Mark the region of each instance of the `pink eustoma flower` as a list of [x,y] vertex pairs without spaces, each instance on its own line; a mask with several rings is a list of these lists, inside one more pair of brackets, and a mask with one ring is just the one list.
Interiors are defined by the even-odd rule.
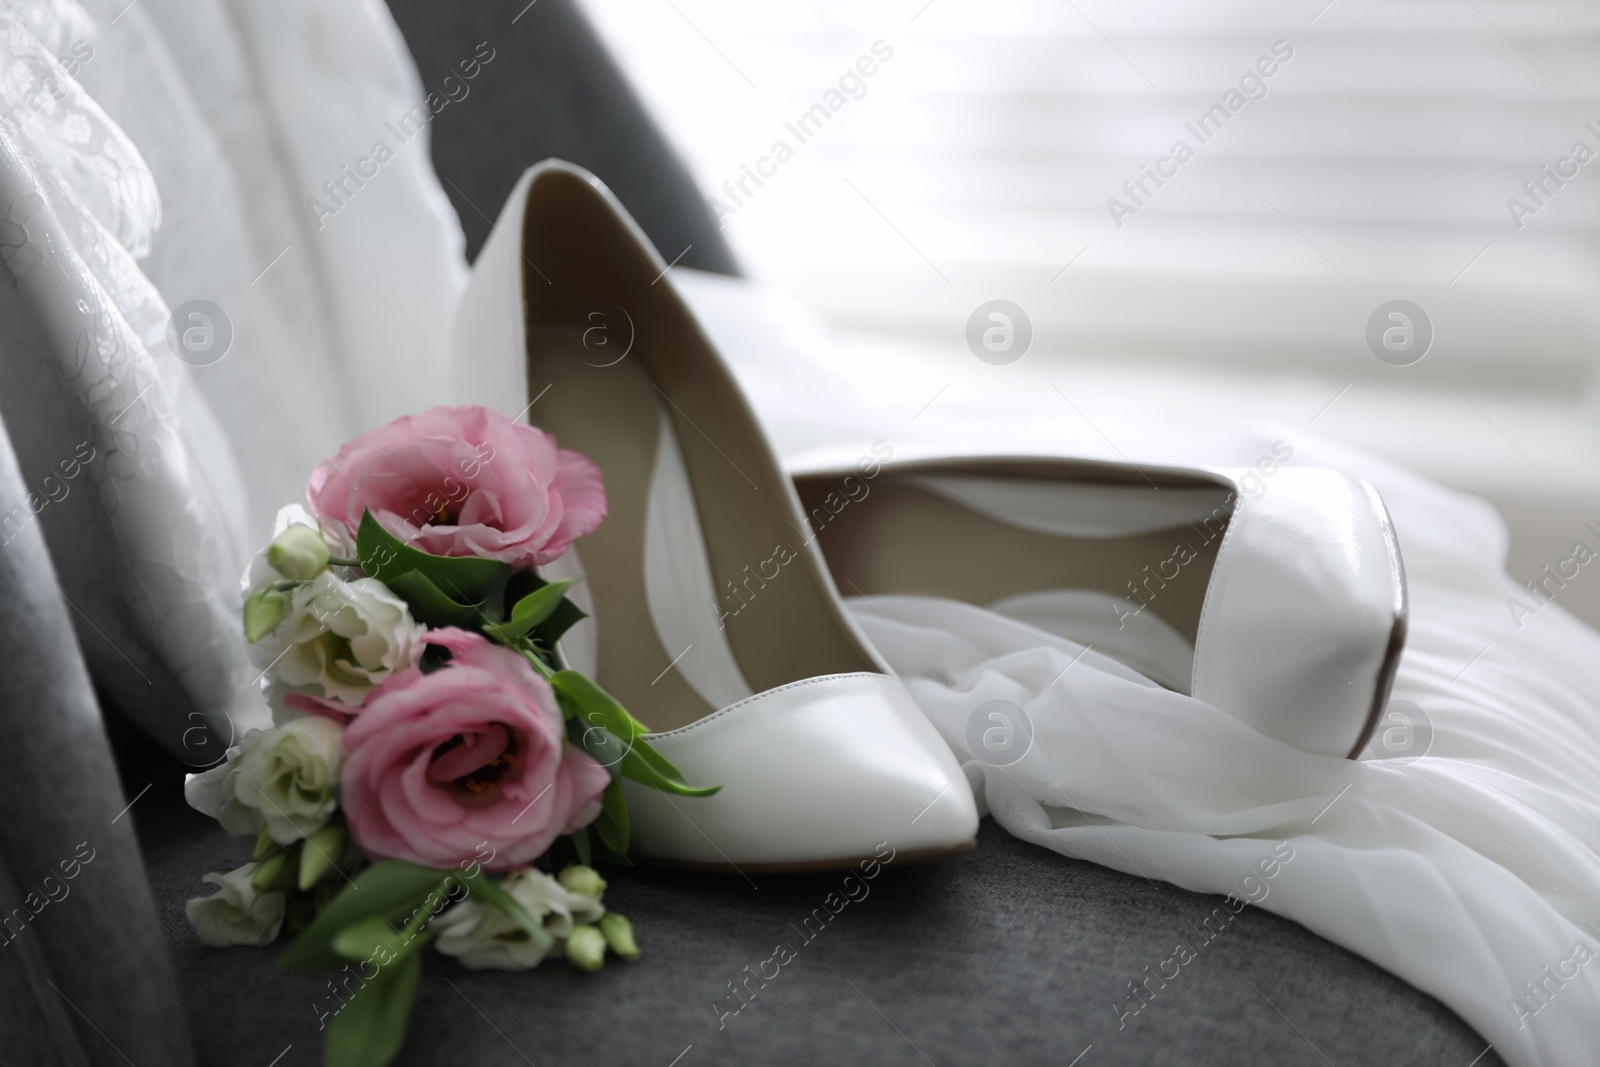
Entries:
[[[448,664],[426,675],[418,668],[403,670],[375,688],[345,731],[344,745],[349,754],[341,776],[341,802],[353,838],[371,857],[399,859],[443,869],[476,860],[489,870],[506,870],[528,865],[545,852],[556,837],[584,827],[598,816],[610,773],[582,749],[566,743],[562,719],[552,688],[517,654],[457,628],[431,630],[427,639],[452,651]],[[484,862],[485,845],[494,857]]]
[[599,467],[579,452],[559,448],[551,435],[475,405],[433,408],[398,420],[348,441],[332,459],[314,468],[307,492],[310,511],[352,545],[366,509],[391,534],[418,550],[441,556],[474,556],[501,560],[518,569],[547,563],[563,555],[573,540],[596,529],[608,510]]

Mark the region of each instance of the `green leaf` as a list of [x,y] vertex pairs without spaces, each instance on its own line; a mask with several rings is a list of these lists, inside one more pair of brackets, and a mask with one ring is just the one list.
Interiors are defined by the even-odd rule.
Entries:
[[633,862],[624,854],[616,853],[602,842],[596,842],[593,847],[593,858],[596,864],[607,864],[626,867],[634,866]]
[[507,621],[494,626],[495,633],[507,639],[522,636],[545,621],[556,611],[563,599],[565,591],[572,585],[574,580],[565,580],[545,585],[524,596],[515,604]]
[[444,593],[433,581],[420,571],[412,570],[387,579],[386,583],[392,592],[406,601],[415,620],[431,627],[449,626],[474,627],[486,613],[487,603],[462,604]]
[[410,571],[420,572],[457,604],[477,604],[485,606],[485,613],[492,622],[501,618],[503,595],[511,574],[510,566],[500,561],[475,557],[445,557],[432,555],[405,544],[384,529],[369,511],[364,513],[357,535],[358,557],[364,572],[391,585],[391,580]]
[[395,929],[388,919],[380,917],[374,917],[346,928],[334,936],[332,943],[333,950],[346,960],[355,961],[371,960],[382,950],[397,956],[414,950],[419,939],[414,938],[408,944],[404,933]]
[[325,1067],[383,1067],[397,1056],[403,1044],[411,1008],[418,986],[421,968],[420,959],[416,953],[409,953],[383,966],[358,990],[328,1024],[324,1045]]
[[293,969],[337,968],[347,962],[334,947],[334,939],[345,930],[373,918],[395,921],[409,916],[425,903],[432,894],[445,891],[451,881],[458,881],[460,875],[422,867],[396,859],[371,866],[362,872],[322,909],[313,921],[277,959],[278,966]]
[[475,873],[463,872],[462,877],[467,883],[471,893],[479,894],[484,901],[497,908],[517,922],[535,943],[547,951],[554,945],[555,937],[508,892],[479,870]]
[[684,796],[709,796],[719,791],[721,786],[697,787],[690,786],[673,764],[655,751],[644,738],[647,728],[632,716],[612,697],[587,677],[575,671],[565,670],[554,673],[550,680],[563,711],[591,728],[585,731],[580,742],[592,755],[596,749],[610,754],[613,750],[595,730],[607,731],[622,743],[623,751],[619,757],[596,756],[603,764],[614,767],[621,775],[661,791]]
[[627,743],[648,733],[648,728],[630,715],[616,700],[585,675],[573,670],[560,670],[549,679],[564,712],[577,717],[587,725],[604,728]]
[[562,636],[576,623],[587,617],[586,613],[577,607],[570,599],[562,598],[551,615],[534,629],[531,635],[544,649],[553,649]]
[[617,768],[622,776],[664,792],[689,797],[701,797],[713,795],[720,791],[721,785],[706,787],[696,787],[689,785],[675,766],[657,752],[644,739],[638,739],[628,750]]
[[585,726],[579,717],[573,715],[566,723],[569,741],[578,745],[606,769],[615,771],[627,753],[628,744],[600,726]]
[[615,856],[626,856],[630,838],[630,820],[620,780],[614,778],[603,793],[602,810],[591,826],[600,843]]
[[592,865],[592,855],[590,837],[587,827],[579,829],[570,835],[580,863],[586,866]]
[[292,936],[298,934],[311,920],[315,912],[315,905],[312,895],[304,893],[286,893],[283,931]]
[[[511,617],[529,619],[531,609],[549,607],[549,613],[525,631],[518,627],[495,634],[503,643],[511,644],[519,637],[524,637],[533,642],[538,655],[547,663],[557,642],[574,625],[588,616],[564,595],[555,599],[552,605],[535,596],[548,586],[530,569],[516,572],[512,575],[506,591],[507,603],[515,603],[519,606],[511,611]],[[559,584],[564,590],[570,588],[571,582],[564,581]]]

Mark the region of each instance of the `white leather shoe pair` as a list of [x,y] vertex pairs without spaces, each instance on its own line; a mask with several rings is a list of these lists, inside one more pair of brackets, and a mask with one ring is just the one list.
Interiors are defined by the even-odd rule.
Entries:
[[1292,745],[1342,755],[1358,752],[1385,697],[1403,635],[1404,585],[1392,533],[1374,491],[1335,472],[1283,468],[1260,498],[1240,504],[1243,474],[1047,459],[944,459],[886,466],[861,502],[835,518],[827,499],[845,472],[817,469],[800,478],[805,511],[735,381],[668,278],[666,264],[604,186],[584,170],[554,160],[530,169],[515,187],[480,257],[456,318],[454,399],[526,417],[601,466],[611,509],[607,522],[542,574],[582,578],[572,596],[591,616],[568,633],[558,650],[652,728],[651,743],[692,781],[722,784],[713,798],[680,799],[626,783],[636,856],[670,863],[747,870],[842,867],[891,847],[900,861],[953,854],[972,848],[978,814],[953,755],[852,622],[807,525],[806,512],[821,508],[820,543],[851,593],[924,593],[975,602],[1119,656],[1160,683],[1209,701]]

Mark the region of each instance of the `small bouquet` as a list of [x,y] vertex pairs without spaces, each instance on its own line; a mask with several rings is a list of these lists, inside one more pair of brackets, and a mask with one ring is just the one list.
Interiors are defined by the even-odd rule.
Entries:
[[262,671],[275,725],[241,737],[221,764],[186,779],[186,798],[232,833],[256,839],[249,863],[204,877],[221,890],[188,902],[187,916],[206,945],[266,945],[285,928],[295,938],[278,959],[281,967],[342,970],[329,1002],[317,1009],[329,1067],[378,1067],[399,1053],[427,943],[470,968],[527,969],[552,956],[595,971],[609,952],[628,961],[639,955],[629,921],[601,904],[605,885],[593,862],[628,863],[629,819],[621,778],[685,797],[716,792],[692,786],[643,739],[647,729],[590,679],[555,662],[555,642],[585,614],[565,595],[571,581],[546,582],[536,574],[604,520],[607,504],[599,468],[540,430],[471,406],[431,409],[357,438],[312,472],[305,509],[284,508],[276,535],[245,576],[244,634]]

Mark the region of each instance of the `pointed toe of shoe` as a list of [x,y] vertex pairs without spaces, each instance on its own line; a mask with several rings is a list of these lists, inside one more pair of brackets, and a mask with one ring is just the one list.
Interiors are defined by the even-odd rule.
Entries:
[[844,867],[872,857],[931,858],[972,848],[979,815],[960,766],[897,678],[861,673],[810,679],[761,693],[681,729],[649,737],[653,746],[697,785],[721,784],[720,793],[702,798],[670,796],[625,780],[636,856],[658,862],[744,870],[796,870]]

